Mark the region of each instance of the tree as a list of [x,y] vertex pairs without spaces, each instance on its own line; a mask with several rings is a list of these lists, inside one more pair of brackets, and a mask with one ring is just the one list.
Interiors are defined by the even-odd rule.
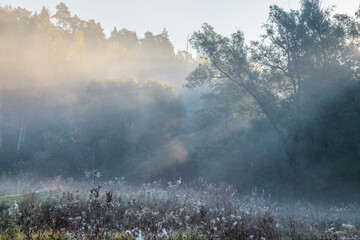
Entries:
[[61,2],[61,3],[56,6],[56,13],[51,17],[56,19],[56,23],[60,31],[70,32],[71,30],[71,16],[70,12],[68,8],[65,4]]
[[187,78],[187,87],[193,87],[207,85],[214,87],[225,84],[231,83],[238,87],[238,95],[244,95],[253,99],[260,111],[267,119],[279,136],[282,147],[287,157],[287,162],[290,170],[289,179],[295,193],[297,189],[297,171],[298,147],[301,130],[301,126],[304,116],[310,116],[328,96],[331,91],[343,86],[353,78],[358,65],[358,57],[356,57],[356,42],[359,38],[358,26],[352,18],[342,15],[336,15],[332,17],[330,9],[322,9],[318,0],[303,0],[301,4],[301,11],[292,10],[288,12],[277,6],[271,6],[268,23],[264,25],[266,31],[260,42],[253,42],[250,47],[245,45],[243,35],[240,31],[236,32],[229,37],[224,37],[214,31],[213,27],[205,23],[201,31],[195,32],[190,40],[192,44],[205,58],[206,62],[193,71]]
[[88,46],[88,48],[94,47],[95,46],[99,46],[105,39],[105,35],[102,28],[101,27],[100,23],[96,23],[95,20],[91,19],[90,20],[86,22],[86,26],[84,30],[85,42]]
[[127,49],[134,51],[135,50],[139,47],[139,40],[135,31],[131,31],[126,29],[117,30],[115,26],[113,30],[110,34],[109,40],[112,41],[118,42]]
[[150,32],[146,32],[144,38],[140,40],[142,48],[143,48],[145,52],[149,52],[150,56],[154,55],[157,57],[161,58],[165,58],[174,57],[175,53],[174,52],[174,48],[171,42],[170,43],[168,32],[164,29],[162,33],[157,35],[152,35],[154,34]]
[[162,175],[165,168],[176,164],[165,164],[181,162],[184,158],[181,140],[176,139],[182,127],[182,123],[185,116],[184,108],[179,97],[169,85],[153,80],[148,80],[141,84],[134,80],[124,80],[120,81],[108,80],[106,81],[94,81],[88,84],[85,91],[80,95],[71,107],[72,111],[65,124],[59,128],[50,128],[48,132],[44,134],[44,151],[38,154],[40,168],[53,169],[53,171],[46,171],[48,175],[60,173],[67,176],[75,176],[87,169],[100,169],[107,176],[125,176],[131,180],[139,180],[140,176],[144,179],[152,177],[156,174]]

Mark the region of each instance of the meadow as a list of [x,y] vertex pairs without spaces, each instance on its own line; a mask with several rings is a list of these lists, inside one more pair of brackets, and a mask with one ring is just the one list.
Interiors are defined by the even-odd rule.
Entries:
[[359,204],[344,204],[340,206],[324,206],[318,207],[309,203],[276,203],[263,192],[254,190],[249,196],[240,196],[232,186],[224,184],[216,185],[207,183],[201,179],[191,183],[184,183],[180,180],[164,183],[160,181],[135,186],[128,184],[122,177],[107,181],[100,181],[100,175],[97,171],[88,173],[87,178],[80,182],[74,182],[70,179],[66,180],[59,177],[35,184],[31,179],[14,180],[1,184],[0,209],[0,239],[171,239],[332,239],[359,239],[360,234],[359,215]]

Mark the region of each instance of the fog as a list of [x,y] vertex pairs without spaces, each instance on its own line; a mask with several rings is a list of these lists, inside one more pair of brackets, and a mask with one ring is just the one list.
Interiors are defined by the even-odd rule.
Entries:
[[21,8],[2,6],[0,10],[0,172],[4,181],[14,179],[20,174],[31,174],[38,179],[50,179],[60,176],[64,179],[82,180],[86,171],[98,169],[105,180],[123,176],[132,185],[156,180],[175,181],[180,178],[187,183],[200,177],[211,183],[229,183],[242,194],[249,194],[254,188],[261,189],[279,199],[296,199],[350,201],[358,197],[360,185],[360,129],[358,125],[360,119],[359,98],[359,10],[356,18],[338,14],[334,11],[321,7],[319,1],[302,1],[300,10],[287,11],[277,6],[270,7],[268,21],[263,25],[264,34],[258,42],[245,43],[243,32],[236,32],[228,37],[219,35],[209,24],[204,23],[203,28],[192,34],[189,41],[199,54],[195,56],[185,51],[175,52],[166,29],[160,33],[147,32],[143,37],[127,29],[114,29],[109,36],[105,35],[100,23],[81,19],[61,2],[53,14],[44,7],[40,13],[33,13]]

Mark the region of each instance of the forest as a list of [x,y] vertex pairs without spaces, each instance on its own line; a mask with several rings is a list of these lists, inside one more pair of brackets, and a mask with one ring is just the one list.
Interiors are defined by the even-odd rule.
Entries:
[[186,50],[176,51],[165,28],[161,33],[147,32],[141,37],[135,31],[116,27],[107,36],[99,21],[81,19],[63,3],[59,3],[52,14],[45,6],[37,13],[20,7],[0,6],[0,239],[279,239],[359,239],[360,153],[360,9],[354,9],[354,16],[336,13],[336,8],[323,6],[319,0],[301,0],[299,10],[286,10],[276,5],[269,6],[268,20],[262,25],[263,33],[257,41],[247,41],[245,32],[236,31],[229,36],[222,36],[211,24],[205,23],[189,37],[188,41],[196,53]]
[[48,178],[59,176],[66,178],[81,179],[85,170],[98,169],[104,178],[123,177],[134,184],[157,180],[171,181],[181,178],[188,182],[201,177],[210,182],[226,182],[245,194],[256,187],[277,196],[295,195],[310,197],[315,193],[337,196],[353,195],[360,190],[360,110],[359,53],[360,9],[354,17],[336,13],[330,8],[323,8],[319,1],[302,1],[300,10],[287,11],[277,6],[270,6],[268,21],[263,26],[264,33],[259,41],[245,42],[244,33],[238,31],[227,37],[219,35],[212,26],[206,23],[188,40],[198,53],[196,57],[186,51],[175,52],[166,30],[159,34],[148,32],[139,37],[135,31],[114,28],[110,36],[106,36],[100,24],[92,20],[83,20],[72,14],[64,3],[58,4],[53,15],[44,7],[39,14],[24,9],[1,6],[0,13],[1,88],[0,93],[0,171],[3,179],[11,178],[21,173],[34,173],[40,177]]

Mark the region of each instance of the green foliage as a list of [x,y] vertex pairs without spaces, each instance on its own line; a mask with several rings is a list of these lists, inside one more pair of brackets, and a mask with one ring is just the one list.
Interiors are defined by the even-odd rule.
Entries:
[[[253,162],[249,165],[241,164],[251,169],[252,174],[263,183],[291,185],[294,194],[298,191],[298,186],[316,185],[316,176],[320,173],[321,178],[329,171],[328,177],[338,179],[334,176],[355,176],[350,169],[342,167],[340,173],[338,166],[352,166],[357,169],[359,158],[357,148],[359,142],[353,121],[357,122],[359,109],[351,107],[354,101],[358,106],[358,99],[351,95],[349,89],[356,92],[358,80],[359,50],[357,46],[360,37],[359,22],[355,19],[345,15],[333,15],[331,9],[322,9],[319,1],[301,1],[301,9],[287,11],[275,5],[270,7],[269,20],[264,26],[265,32],[260,41],[252,42],[250,46],[246,46],[242,32],[236,32],[228,38],[215,32],[214,28],[205,23],[200,31],[195,32],[191,39],[192,44],[205,59],[205,63],[201,65],[187,77],[189,88],[207,85],[214,89],[215,94],[207,95],[201,111],[202,118],[199,119],[199,125],[217,126],[237,118],[248,121],[249,128],[243,133],[236,129],[232,130],[240,136],[236,143],[247,147],[238,149],[237,162]],[[214,140],[211,154],[205,155],[211,159],[216,153],[220,153],[215,159],[232,154],[221,154],[220,151],[227,149],[221,142],[231,141],[233,137],[225,137],[226,140]],[[326,185],[319,184],[318,190],[328,188],[332,182],[329,178]],[[307,170],[310,166],[319,166],[319,172]],[[230,102],[229,107],[224,108],[224,99]],[[247,107],[240,102],[247,102]],[[323,149],[325,142],[328,149]],[[230,149],[236,149],[235,144]]]
[[[43,176],[59,175],[81,177],[85,170],[99,169],[108,177],[123,175],[130,181],[151,180],[155,178],[172,179],[206,176],[209,180],[230,182],[245,192],[255,186],[267,189],[274,194],[297,192],[311,195],[315,191],[330,193],[346,192],[348,188],[359,188],[359,154],[360,142],[358,122],[360,117],[359,100],[359,10],[355,18],[341,14],[334,14],[332,9],[322,8],[319,0],[303,0],[300,9],[287,11],[278,6],[272,6],[260,40],[246,44],[243,33],[238,31],[228,37],[220,36],[213,27],[205,23],[200,31],[194,33],[190,41],[203,58],[200,65],[188,75],[186,87],[206,87],[201,109],[187,114],[181,98],[169,84],[179,90],[183,84],[183,80],[196,61],[187,51],[176,53],[166,30],[157,35],[149,32],[140,37],[133,31],[114,28],[109,37],[105,35],[100,24],[93,20],[84,20],[73,14],[63,2],[58,5],[53,15],[44,7],[38,15],[21,8],[0,7],[1,53],[8,58],[0,62],[3,76],[0,80],[1,120],[0,125],[3,142],[0,155],[0,173],[6,172],[8,178],[22,171],[33,171]],[[124,80],[90,81],[90,79],[126,79],[127,75],[135,77]],[[192,103],[185,107],[193,108]]]
[[[72,106],[72,112],[69,117],[76,120],[69,122],[58,132],[49,132],[44,135],[45,151],[39,154],[39,167],[43,169],[44,174],[51,175],[61,174],[65,176],[76,176],[81,177],[83,172],[87,169],[98,169],[110,176],[116,176],[123,175],[130,179],[140,179],[133,174],[140,174],[144,176],[152,176],[152,169],[141,169],[143,163],[156,161],[149,156],[158,146],[165,145],[176,137],[181,129],[184,116],[184,108],[179,98],[171,87],[158,81],[149,80],[141,84],[133,80],[121,81],[92,81],[86,90]],[[171,152],[161,151],[157,157],[172,159]],[[161,167],[158,171],[162,171]]]
[[[170,84],[179,90],[193,60],[188,52],[188,61],[184,62],[176,55],[166,30],[159,34],[147,33],[142,38],[133,31],[123,29],[119,31],[115,28],[109,37],[105,35],[100,24],[91,19],[84,20],[73,14],[64,3],[59,3],[54,14],[44,7],[40,13],[32,13],[26,9],[0,6],[1,53],[9,57],[0,62],[2,73],[0,95],[0,124],[2,143],[0,157],[0,172],[17,173],[24,171],[40,172],[45,175],[82,175],[84,169],[91,169],[96,166],[112,175],[127,174],[136,179],[138,178],[124,167],[135,169],[145,161],[152,166],[155,155],[168,156],[170,146],[164,148],[165,152],[159,151],[159,144],[165,144],[172,141],[182,128],[182,124],[185,114],[180,98]],[[141,84],[134,80],[118,81],[91,81],[91,79],[123,79],[129,76],[140,80]],[[137,176],[145,169],[137,171]],[[163,81],[147,80],[153,78]]]

